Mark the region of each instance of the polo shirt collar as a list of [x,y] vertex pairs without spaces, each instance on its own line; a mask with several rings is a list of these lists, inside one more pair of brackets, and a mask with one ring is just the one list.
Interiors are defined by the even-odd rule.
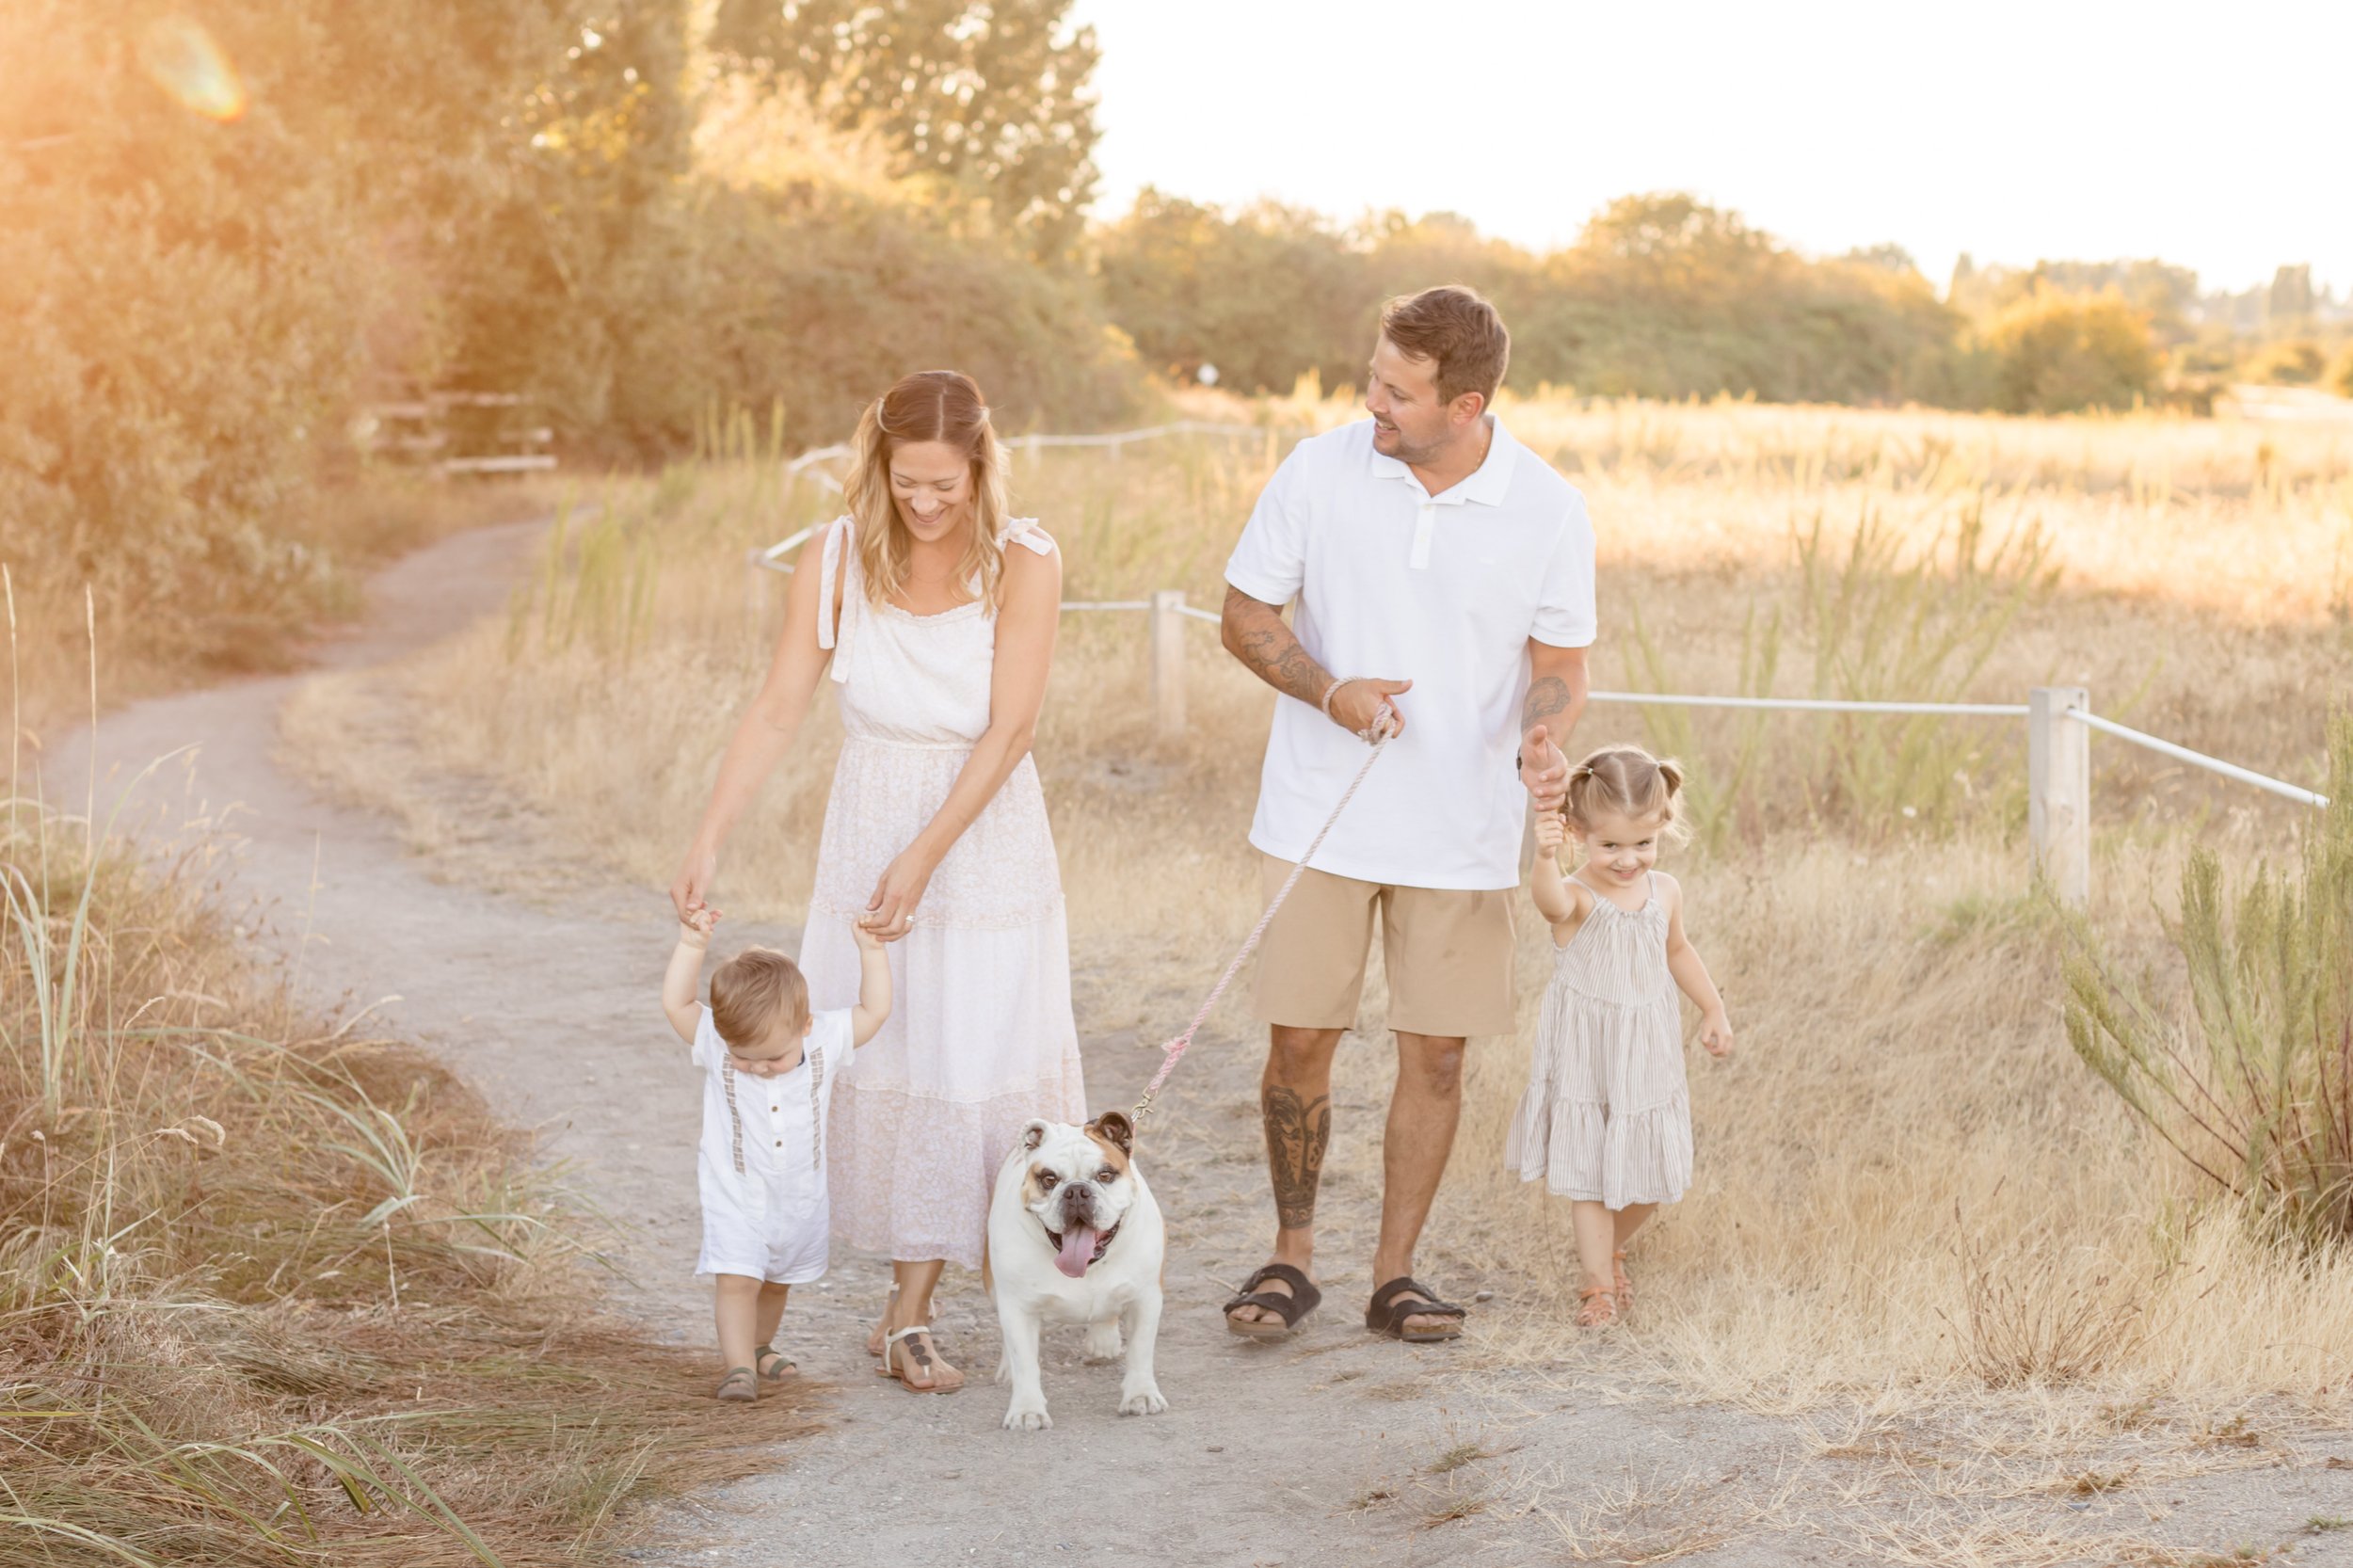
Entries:
[[[1479,469],[1435,499],[1451,503],[1473,502],[1488,505],[1500,505],[1508,493],[1519,446],[1498,417],[1489,415],[1491,437],[1488,453]],[[1401,459],[1374,451],[1370,455],[1370,473],[1376,478],[1403,480],[1420,489],[1420,481]]]

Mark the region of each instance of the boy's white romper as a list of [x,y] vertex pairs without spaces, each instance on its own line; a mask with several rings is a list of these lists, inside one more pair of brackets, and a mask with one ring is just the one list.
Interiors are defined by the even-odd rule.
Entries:
[[849,1062],[854,1044],[850,1009],[814,1013],[802,1064],[788,1073],[765,1078],[735,1072],[707,1007],[701,1005],[690,1059],[704,1071],[706,1096],[697,1170],[704,1226],[696,1275],[727,1273],[785,1284],[810,1283],[824,1274],[828,1260],[829,1209],[825,1172],[825,1129],[834,1084]]

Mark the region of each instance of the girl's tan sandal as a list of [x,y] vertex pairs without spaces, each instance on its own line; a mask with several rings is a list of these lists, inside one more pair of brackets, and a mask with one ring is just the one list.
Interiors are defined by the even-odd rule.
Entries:
[[1579,1290],[1580,1306],[1576,1320],[1579,1328],[1594,1328],[1612,1325],[1618,1318],[1617,1301],[1613,1288],[1607,1287],[1587,1287]]
[[1625,1267],[1626,1253],[1622,1248],[1613,1252],[1613,1287],[1617,1308],[1622,1313],[1630,1312],[1635,1301],[1634,1287]]

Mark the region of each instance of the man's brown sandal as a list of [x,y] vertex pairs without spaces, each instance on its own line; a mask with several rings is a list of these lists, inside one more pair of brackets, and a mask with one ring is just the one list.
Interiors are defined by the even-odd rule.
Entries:
[[[894,1379],[910,1392],[920,1394],[952,1394],[965,1386],[961,1374],[953,1384],[944,1384],[938,1381],[944,1368],[935,1358],[929,1346],[913,1338],[916,1335],[930,1336],[929,1324],[919,1324],[895,1331],[887,1336],[882,1366],[877,1368],[878,1375]],[[921,1384],[912,1382],[899,1365],[903,1358],[913,1363],[912,1370],[920,1369],[933,1381]]]
[[1594,1286],[1581,1288],[1578,1293],[1581,1304],[1576,1320],[1578,1328],[1593,1328],[1609,1326],[1617,1320],[1619,1311],[1616,1294],[1612,1287]]
[[734,1367],[727,1370],[714,1390],[714,1398],[721,1400],[741,1402],[756,1400],[758,1397],[757,1375],[751,1367]]
[[[1435,1293],[1410,1277],[1401,1276],[1384,1285],[1374,1291],[1366,1313],[1367,1327],[1374,1332],[1410,1343],[1433,1343],[1449,1341],[1462,1336],[1462,1320],[1468,1315],[1465,1307],[1439,1300]],[[1451,1322],[1443,1327],[1408,1329],[1407,1320],[1417,1317],[1452,1319]]]
[[[1236,1336],[1258,1339],[1283,1338],[1295,1332],[1301,1320],[1320,1304],[1322,1294],[1300,1269],[1276,1261],[1260,1267],[1244,1281],[1241,1290],[1222,1306],[1227,1330]],[[1281,1321],[1240,1320],[1231,1315],[1245,1305],[1274,1313]],[[1271,1279],[1288,1286],[1289,1294],[1266,1291],[1258,1288]]]

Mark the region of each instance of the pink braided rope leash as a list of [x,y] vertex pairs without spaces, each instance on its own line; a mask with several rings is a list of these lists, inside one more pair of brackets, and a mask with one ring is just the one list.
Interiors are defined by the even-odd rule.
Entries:
[[1260,942],[1271,922],[1304,874],[1311,859],[1365,779],[1390,738],[1385,722],[1390,710],[1385,702],[1376,721],[1385,726],[1355,776],[1185,1030],[1166,1043],[1164,1060],[1132,1109],[1130,1123],[1140,1126],[1152,1108],[1157,1095],[1235,977]]

